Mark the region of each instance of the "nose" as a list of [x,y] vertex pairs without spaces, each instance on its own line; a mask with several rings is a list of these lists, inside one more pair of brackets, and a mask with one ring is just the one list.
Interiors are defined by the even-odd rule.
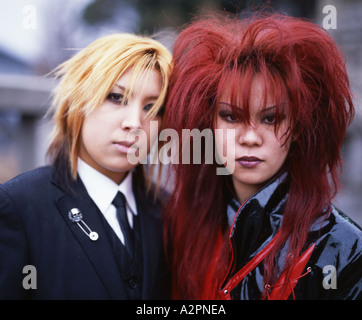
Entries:
[[126,107],[125,114],[123,118],[122,125],[122,129],[126,130],[139,129],[142,127],[142,114],[141,107],[136,104],[138,103],[131,103],[133,104],[128,104]]
[[250,147],[256,146],[260,146],[262,143],[262,137],[260,133],[257,128],[256,128],[251,125],[247,125],[249,126],[242,126],[242,128],[240,128],[239,143],[239,144]]

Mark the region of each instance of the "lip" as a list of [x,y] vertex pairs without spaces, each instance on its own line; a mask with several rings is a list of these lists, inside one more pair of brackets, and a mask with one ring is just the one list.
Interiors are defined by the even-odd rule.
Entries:
[[124,153],[135,153],[138,149],[139,148],[135,145],[135,141],[114,141],[113,144],[119,152]]
[[254,168],[258,166],[258,165],[264,161],[259,158],[254,156],[244,156],[237,159],[236,160],[240,165],[246,168]]

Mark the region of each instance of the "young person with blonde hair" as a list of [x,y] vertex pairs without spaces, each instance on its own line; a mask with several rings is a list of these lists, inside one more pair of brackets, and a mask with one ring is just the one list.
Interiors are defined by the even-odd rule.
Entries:
[[[166,94],[171,67],[171,55],[167,48],[154,39],[128,34],[115,34],[98,39],[55,69],[55,73],[60,79],[53,102],[55,124],[48,152],[52,164],[23,174],[0,186],[0,299],[168,299],[168,274],[164,264],[162,232],[159,214],[162,203],[156,196],[155,189],[144,165],[130,163],[129,154],[148,154],[158,131],[151,130],[151,120],[159,130],[162,125],[163,103]],[[24,272],[24,266],[31,266],[28,276]],[[137,135],[141,131],[146,134]]]

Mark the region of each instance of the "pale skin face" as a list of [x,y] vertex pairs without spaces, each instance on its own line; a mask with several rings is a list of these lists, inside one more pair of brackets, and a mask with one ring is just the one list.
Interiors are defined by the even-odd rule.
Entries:
[[284,163],[290,148],[291,138],[286,132],[290,126],[290,120],[286,110],[282,115],[277,132],[275,133],[275,118],[276,113],[275,102],[271,96],[267,96],[265,109],[263,104],[264,94],[263,80],[258,76],[255,76],[251,85],[249,109],[250,111],[250,124],[235,118],[233,114],[233,110],[230,104],[230,98],[226,95],[220,98],[220,102],[217,108],[217,113],[215,121],[215,129],[219,129],[226,130],[230,129],[235,130],[235,141],[227,141],[232,135],[223,134],[215,137],[216,149],[219,154],[224,150],[227,143],[235,143],[235,153],[231,154],[227,154],[227,161],[235,161],[235,170],[231,173],[234,187],[239,201],[242,203],[254,194],[272,177],[277,173]]
[[[111,179],[118,184],[123,181],[128,171],[137,165],[131,164],[127,158],[127,153],[132,153],[141,152],[134,148],[135,144],[141,150],[146,148],[148,154],[153,143],[157,137],[157,131],[150,130],[150,121],[157,121],[159,130],[161,123],[161,117],[157,116],[151,119],[146,119],[146,115],[156,101],[160,94],[161,90],[161,75],[156,71],[151,71],[147,76],[141,77],[143,83],[136,83],[134,92],[131,92],[130,98],[125,102],[123,98],[127,91],[132,72],[132,68],[123,74],[114,85],[104,103],[94,111],[85,117],[81,131],[81,137],[79,155],[82,160],[95,169]],[[146,134],[136,137],[136,133],[142,129]]]

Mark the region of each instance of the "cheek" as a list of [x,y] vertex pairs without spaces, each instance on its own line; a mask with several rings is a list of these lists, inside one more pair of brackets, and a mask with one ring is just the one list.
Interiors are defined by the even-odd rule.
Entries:
[[219,129],[214,133],[215,141],[215,145],[216,151],[219,155],[223,155],[225,152],[225,150],[223,146],[226,145],[226,138],[224,138],[225,134],[224,136],[221,131],[220,132]]
[[269,142],[275,146],[273,148],[278,150],[278,152],[280,152],[282,156],[286,156],[286,154],[288,154],[292,140],[292,136],[288,130],[288,125],[286,124],[280,128],[276,136],[274,134],[273,138],[274,139]]
[[147,146],[148,152],[152,146],[158,138],[159,133],[161,129],[161,122],[160,120],[156,120],[154,119],[144,124],[142,130],[144,131],[145,135],[143,135],[142,141],[140,141],[143,146]]
[[282,166],[286,159],[289,152],[291,142],[291,138],[287,139],[289,140],[284,139],[277,141],[274,142],[274,148],[273,146],[274,153],[273,151],[275,161],[278,165]]
[[230,128],[226,129],[225,128],[221,129],[220,127],[214,130],[215,148],[215,149],[219,157],[226,159],[234,159],[235,157],[235,145],[236,139],[235,130]]
[[292,136],[288,135],[287,135],[281,139],[279,143],[280,143],[280,148],[282,152],[286,155],[289,153],[290,146],[292,141]]
[[91,159],[93,159],[98,156],[98,152],[101,152],[101,149],[98,143],[99,140],[98,135],[94,134],[95,130],[92,130],[92,126],[89,122],[85,121],[82,126],[79,139],[80,139],[80,142],[79,155],[83,160],[87,162]]
[[100,125],[99,122],[95,121],[93,117],[88,117],[90,118],[85,118],[81,129],[81,135],[84,145],[88,147],[93,147],[91,146],[97,145],[103,135],[103,132],[106,127],[104,125]]
[[106,146],[107,148],[108,141],[110,137],[111,128],[111,124],[103,121],[102,117],[99,117],[97,112],[95,112],[85,117],[81,128],[80,135],[81,146],[87,153],[93,157],[103,157],[107,151]]
[[153,144],[158,137],[159,133],[161,129],[161,120],[153,120],[150,122],[149,137],[150,143]]
[[87,149],[88,149],[88,146],[92,144],[90,143],[93,139],[94,138],[93,135],[94,130],[90,129],[92,128],[92,122],[87,119],[85,119],[82,126],[80,134],[80,138],[83,146]]

